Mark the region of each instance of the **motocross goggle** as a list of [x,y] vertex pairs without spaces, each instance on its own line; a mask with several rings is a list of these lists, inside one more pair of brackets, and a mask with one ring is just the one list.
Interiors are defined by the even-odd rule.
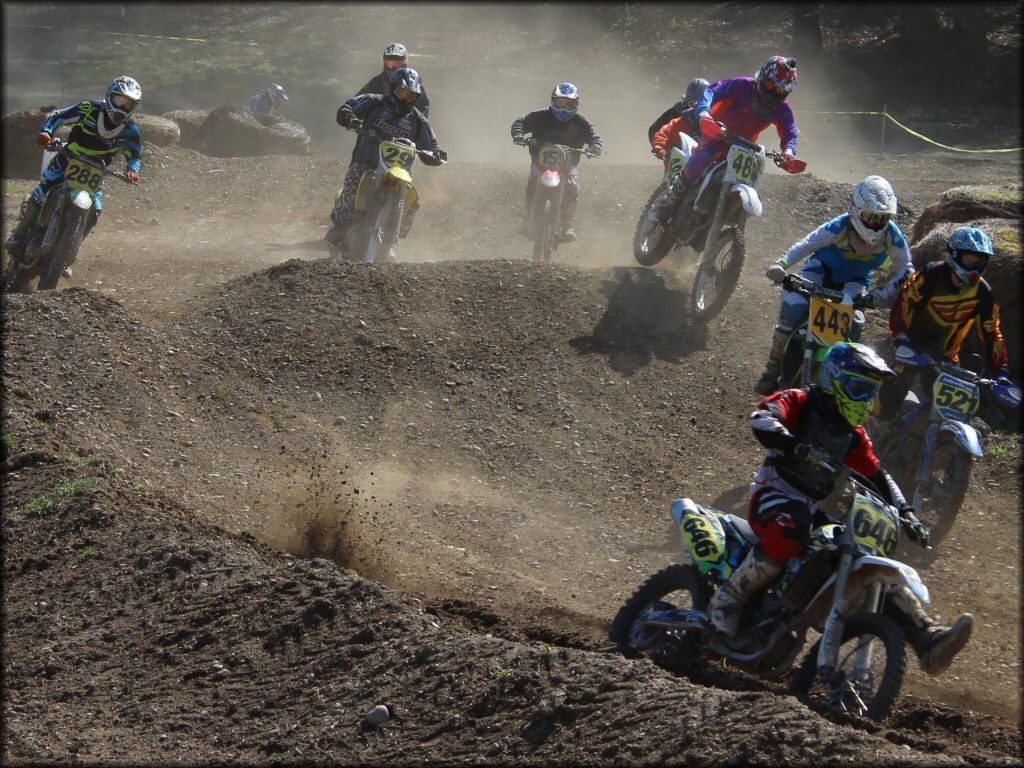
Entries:
[[878,214],[867,211],[860,212],[860,220],[867,228],[873,231],[879,231],[885,228],[892,219],[891,214]]
[[409,89],[399,85],[394,88],[394,94],[397,99],[405,103],[411,104],[415,102],[419,95],[418,93]]
[[558,109],[573,110],[578,109],[579,99],[568,97],[557,96],[552,98],[552,106]]
[[138,103],[133,99],[121,93],[116,93],[111,95],[110,100],[110,104],[116,109],[126,112],[130,112],[134,110]]
[[878,394],[882,382],[877,378],[850,372],[843,372],[838,377],[838,384],[849,399],[858,402],[866,402],[874,400]]
[[761,79],[760,84],[763,94],[772,96],[778,99],[784,99],[789,95],[789,91],[779,84],[774,82],[768,78],[765,77]]
[[384,65],[387,70],[392,71],[406,65],[407,58],[405,57],[384,56]]

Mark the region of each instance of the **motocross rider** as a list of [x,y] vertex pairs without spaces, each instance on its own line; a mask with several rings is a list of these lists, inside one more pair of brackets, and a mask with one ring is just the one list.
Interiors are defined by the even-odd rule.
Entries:
[[[384,96],[390,92],[390,78],[393,72],[397,69],[408,66],[408,59],[409,55],[406,46],[398,42],[393,42],[385,48],[382,59],[383,65],[382,71],[373,77],[358,91],[356,95],[371,93],[379,94]],[[416,107],[425,115],[429,116],[429,100],[425,90],[421,90],[420,96],[416,103]]]
[[904,367],[900,361],[912,359],[914,350],[958,364],[960,349],[969,332],[979,326],[985,345],[991,373],[1001,384],[1010,385],[1008,352],[1000,327],[1000,309],[994,298],[990,284],[982,277],[994,249],[990,237],[976,226],[957,228],[948,239],[945,260],[930,263],[914,274],[903,288],[892,310],[889,323],[893,344],[893,366],[897,374],[883,385],[877,405],[878,426],[883,429],[895,416],[915,377],[920,373],[922,389],[930,392],[936,376],[933,369],[914,366]]
[[[824,524],[827,517],[816,505],[831,494],[836,480],[832,472],[811,461],[820,456],[836,466],[841,462],[871,479],[885,501],[899,509],[904,528],[911,539],[927,542],[927,530],[917,519],[893,478],[882,468],[864,425],[884,377],[894,374],[881,357],[864,344],[841,342],[830,348],[821,368],[820,384],[779,392],[760,401],[751,417],[754,435],[765,449],[765,460],[752,482],[747,518],[760,540],[709,602],[710,619],[716,629],[730,639],[736,637],[743,606],[752,596],[769,586],[782,574],[786,562],[806,551],[812,528]],[[882,611],[899,623],[909,644],[915,649],[924,670],[931,675],[941,675],[970,638],[974,618],[964,613],[949,628],[936,625],[907,586],[890,587]]]
[[649,217],[664,225],[678,206],[687,189],[696,182],[711,164],[725,155],[730,145],[722,139],[726,130],[754,142],[769,125],[776,125],[785,159],[782,169],[795,173],[803,165],[795,163],[799,133],[793,112],[786,99],[797,85],[796,59],[775,55],[767,60],[753,77],[739,77],[718,81],[709,86],[695,107],[702,135],[697,148],[669,190],[651,210]]
[[[897,198],[889,182],[880,176],[872,175],[860,182],[852,192],[850,211],[823,224],[796,243],[767,269],[767,277],[777,284],[783,281],[789,268],[808,258],[800,274],[815,284],[842,291],[857,309],[891,305],[903,284],[909,279],[913,271],[910,250],[905,235],[894,220],[897,213]],[[777,389],[786,341],[792,331],[808,318],[809,299],[794,291],[785,291],[766,366],[753,391],[765,397]],[[889,258],[894,266],[893,276],[886,285],[869,291],[874,271]],[[862,314],[858,312],[849,334],[849,341],[858,341],[864,325]]]
[[[125,155],[127,179],[133,183],[138,183],[143,151],[140,132],[132,117],[142,98],[141,88],[135,79],[121,75],[108,86],[104,100],[85,100],[55,111],[50,114],[37,137],[37,143],[45,149],[51,145],[55,131],[63,124],[73,125],[67,140],[68,148],[74,152],[90,157],[108,166],[120,150]],[[15,259],[22,258],[29,233],[39,214],[46,194],[63,180],[68,161],[63,155],[56,154],[41,174],[40,182],[23,206],[21,219],[5,245],[7,252]],[[87,221],[83,239],[96,224],[102,211],[103,191],[98,189],[94,196],[94,208]],[[70,277],[72,273],[69,263],[64,269],[64,277]]]
[[[681,99],[669,108],[650,125],[648,131],[649,142],[653,145],[655,136],[661,129],[671,121],[685,114],[690,113],[687,123],[693,129],[697,130],[697,123],[696,114],[691,112],[709,85],[709,81],[699,77],[690,81]],[[690,135],[697,136],[692,131],[688,131]]]
[[[678,115],[671,118],[655,131],[651,139],[652,153],[663,161],[666,173],[670,170],[669,155],[672,148],[681,146],[681,133],[685,133],[696,141],[700,139],[700,127],[694,106],[708,86],[708,82],[702,78],[695,78],[689,85],[683,101],[679,105],[689,102],[689,106],[680,111]],[[694,96],[690,99],[691,91]]]
[[251,97],[248,102],[248,110],[253,113],[264,114],[271,114],[276,110],[281,108],[284,102],[290,101],[284,89],[280,84],[272,83],[257,94]]
[[[413,140],[423,162],[431,167],[441,165],[443,160],[435,153],[440,149],[428,119],[416,106],[423,89],[419,74],[411,68],[401,67],[391,73],[391,88],[386,96],[371,93],[353,96],[338,109],[336,118],[339,125],[354,130],[365,126],[388,138],[407,138]],[[344,243],[345,231],[351,222],[359,180],[365,172],[377,170],[380,140],[371,136],[359,134],[353,153],[353,160],[344,178],[343,191],[336,200],[331,216],[332,226],[325,235],[325,239],[332,244]],[[400,238],[407,237],[419,206],[418,201],[410,206],[402,218]],[[388,257],[394,260],[394,254],[389,252]]]
[[[520,145],[530,145],[532,140],[537,143],[555,143],[582,150],[586,144],[591,154],[600,155],[603,148],[603,141],[593,125],[578,111],[580,91],[573,83],[564,82],[554,86],[548,109],[535,111],[514,120],[511,126],[511,135],[514,143]],[[575,242],[576,234],[572,225],[575,215],[579,192],[578,165],[580,154],[576,152],[570,154],[566,177],[567,187],[563,196],[561,217],[563,225],[562,242]],[[526,216],[523,223],[524,231],[532,205],[541,169],[537,161],[539,148],[531,145],[530,150],[532,164],[526,190]],[[531,139],[525,137],[525,133],[531,133]]]

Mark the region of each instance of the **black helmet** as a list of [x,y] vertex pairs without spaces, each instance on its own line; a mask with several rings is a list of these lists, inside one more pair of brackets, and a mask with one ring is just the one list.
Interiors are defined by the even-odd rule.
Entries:
[[699,101],[710,84],[708,80],[699,77],[691,80],[687,87],[682,100],[686,108],[693,107]]
[[395,100],[401,104],[411,106],[417,102],[422,91],[422,81],[417,71],[407,66],[394,70],[390,77],[391,89],[391,94]]

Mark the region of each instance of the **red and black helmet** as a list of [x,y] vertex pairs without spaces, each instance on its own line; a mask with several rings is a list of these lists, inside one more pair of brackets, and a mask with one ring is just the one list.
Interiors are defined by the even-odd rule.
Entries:
[[767,107],[774,108],[781,104],[795,88],[797,83],[797,71],[795,58],[776,55],[768,59],[754,76],[758,99]]

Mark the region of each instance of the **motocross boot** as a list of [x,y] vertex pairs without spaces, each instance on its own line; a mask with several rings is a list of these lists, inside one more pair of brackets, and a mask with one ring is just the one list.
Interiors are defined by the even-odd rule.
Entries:
[[24,203],[21,219],[5,244],[5,249],[13,258],[20,259],[24,254],[25,240],[31,228],[35,223],[41,208],[40,204],[31,198]]
[[744,560],[714,595],[708,605],[711,623],[718,632],[729,638],[734,638],[738,631],[743,607],[750,598],[773,583],[783,572],[785,564],[774,561],[756,547],[749,552]]
[[648,219],[656,221],[664,227],[682,200],[689,183],[681,172],[665,195],[652,207],[648,215]]
[[769,396],[778,390],[779,378],[782,372],[782,364],[786,341],[793,329],[780,324],[775,327],[773,334],[771,347],[764,371],[754,387],[755,393],[762,396]]
[[899,623],[908,642],[917,654],[922,669],[929,675],[939,676],[948,670],[954,657],[965,647],[972,634],[974,619],[971,613],[961,614],[950,628],[938,625],[925,612],[921,604],[906,586],[891,588],[884,612]]
[[564,203],[562,214],[562,234],[560,238],[560,242],[565,243],[575,242],[577,238],[576,234],[572,225],[575,217],[577,204],[577,200],[572,200]]

